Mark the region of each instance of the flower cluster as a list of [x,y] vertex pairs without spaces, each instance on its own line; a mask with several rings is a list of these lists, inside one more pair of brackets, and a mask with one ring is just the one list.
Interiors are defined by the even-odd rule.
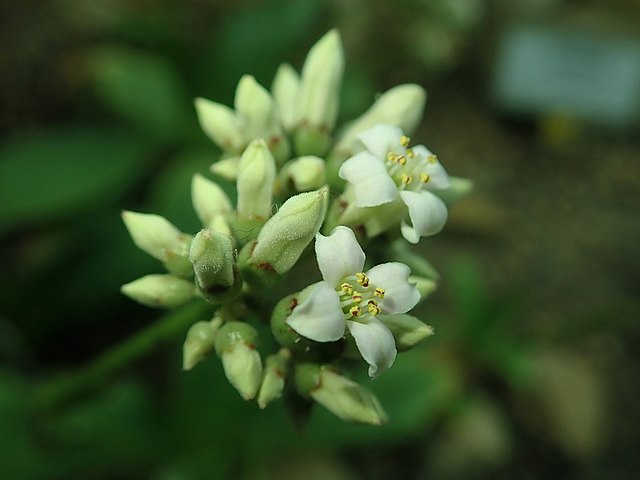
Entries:
[[[249,75],[240,79],[233,108],[199,97],[194,103],[203,132],[223,151],[220,159],[210,167],[214,174],[236,183],[237,201],[233,203],[219,184],[196,173],[192,183],[192,202],[203,228],[194,235],[184,233],[161,216],[125,211],[122,217],[135,245],[162,262],[167,273],[147,275],[122,287],[123,294],[150,307],[175,308],[193,300],[211,304],[211,319],[195,322],[187,333],[183,353],[183,368],[188,370],[215,353],[220,358],[226,377],[245,400],[256,399],[261,409],[285,394],[319,403],[344,420],[378,424],[387,420],[383,408],[370,391],[340,373],[340,367],[355,356],[367,363],[369,377],[375,378],[393,365],[398,351],[408,350],[433,333],[431,328],[408,313],[434,289],[435,281],[425,260],[410,251],[407,245],[442,230],[447,218],[447,204],[467,191],[470,182],[449,176],[436,156],[422,145],[412,145],[408,136],[420,121],[426,95],[421,87],[411,84],[397,86],[380,95],[367,112],[335,131],[344,59],[339,33],[331,30],[311,48],[299,75],[290,65],[280,65],[270,92]],[[305,259],[313,242],[321,279],[312,284],[296,265]],[[279,348],[270,353],[262,351],[258,322],[268,322]],[[271,293],[284,285],[292,292],[275,302]],[[367,261],[380,264],[367,268]]]

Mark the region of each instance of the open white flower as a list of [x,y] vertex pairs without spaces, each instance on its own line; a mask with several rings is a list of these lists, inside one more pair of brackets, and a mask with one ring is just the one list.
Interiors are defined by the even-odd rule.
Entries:
[[378,265],[363,273],[365,255],[358,243],[352,230],[343,226],[337,226],[328,237],[317,233],[315,247],[318,264],[324,280],[311,286],[285,322],[301,335],[316,342],[329,342],[338,340],[344,336],[346,327],[351,333],[362,356],[369,365],[369,375],[374,378],[393,364],[397,352],[393,335],[383,322],[389,316],[406,313],[416,305],[420,298],[418,290],[407,281],[411,270],[406,265],[394,262]]
[[364,150],[344,162],[339,171],[339,176],[347,182],[353,190],[356,207],[373,207],[394,202],[403,202],[407,209],[410,222],[402,221],[401,231],[406,240],[416,244],[422,236],[434,235],[442,229],[447,219],[447,209],[443,201],[429,190],[442,190],[449,187],[449,177],[435,155],[422,145],[409,148],[410,139],[397,127],[391,125],[379,124],[355,137]]

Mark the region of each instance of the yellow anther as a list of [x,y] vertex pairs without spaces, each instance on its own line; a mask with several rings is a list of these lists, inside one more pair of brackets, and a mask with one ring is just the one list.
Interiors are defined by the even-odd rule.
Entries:
[[405,156],[401,155],[398,155],[396,158],[397,163],[398,163],[403,166],[406,165],[407,161]]
[[433,154],[432,154],[427,157],[427,161],[432,164],[436,164],[438,162],[438,158],[437,155]]
[[360,316],[361,312],[361,311],[360,307],[356,306],[354,306],[350,308],[349,313],[350,313],[352,317],[356,317]]
[[411,148],[407,148],[406,153],[409,158],[414,158],[415,154],[414,150]]
[[365,287],[367,287],[369,283],[369,279],[364,273],[360,272],[361,273],[356,273],[356,281],[361,285]]
[[344,294],[348,295],[352,295],[353,291],[353,286],[346,282],[341,284],[341,292]]
[[431,178],[429,174],[423,172],[423,173],[420,174],[420,179],[422,183],[426,183],[429,182]]
[[357,293],[352,296],[352,301],[357,304],[361,302],[362,302],[363,298],[360,294]]
[[401,182],[406,185],[409,185],[412,181],[412,176],[405,173],[404,172],[401,176]]
[[398,155],[393,152],[388,152],[387,156],[387,160],[391,162],[395,162]]
[[371,315],[375,315],[379,314],[381,310],[377,303],[373,300],[368,301],[368,311]]
[[402,135],[400,138],[400,142],[402,146],[407,147],[409,144],[411,140],[410,137],[406,136],[407,135]]
[[381,297],[379,298],[384,298],[385,292],[385,290],[379,287],[375,289],[374,294],[376,296]]

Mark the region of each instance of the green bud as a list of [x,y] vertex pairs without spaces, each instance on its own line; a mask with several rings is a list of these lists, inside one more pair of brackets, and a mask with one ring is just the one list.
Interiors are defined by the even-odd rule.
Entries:
[[242,150],[245,144],[240,126],[240,122],[235,113],[232,109],[224,105],[202,98],[196,98],[194,103],[199,123],[205,134],[224,151],[236,153]]
[[165,308],[175,308],[187,302],[193,298],[195,294],[195,288],[192,282],[183,279],[170,274],[150,274],[126,284],[121,287],[121,292],[130,298],[142,304],[150,307]]
[[283,392],[291,355],[286,349],[282,349],[278,354],[267,357],[262,381],[257,401],[260,408],[263,409],[271,402],[281,397]]
[[237,87],[235,97],[235,109],[244,129],[244,137],[247,142],[257,139],[264,139],[267,145],[278,159],[283,162],[289,156],[289,145],[281,126],[278,109],[269,92],[257,82],[252,75],[244,75],[240,80]]
[[373,393],[354,382],[340,375],[327,366],[320,366],[312,364],[302,364],[296,366],[295,375],[295,384],[298,391],[301,395],[310,397],[343,420],[379,425],[387,422],[387,416],[379,402]]
[[287,131],[291,131],[295,125],[296,119],[296,105],[300,82],[300,77],[296,71],[288,64],[281,64],[276,72],[271,89],[273,97],[280,113],[282,123]]
[[469,179],[458,177],[454,177],[450,176],[449,178],[450,184],[448,188],[444,190],[434,192],[448,205],[452,205],[466,196],[473,190],[473,181]]
[[391,254],[398,262],[403,263],[410,267],[412,274],[437,281],[440,277],[440,275],[430,262],[420,255],[412,251],[410,247],[404,239],[395,240],[391,245]]
[[271,213],[273,186],[276,170],[274,159],[263,140],[259,139],[251,142],[240,158],[237,180],[237,189],[238,193],[237,208],[239,217],[247,218],[268,219]]
[[139,248],[155,258],[162,261],[167,269],[172,273],[182,276],[188,276],[192,274],[192,268],[187,258],[191,236],[181,232],[165,218],[155,214],[145,214],[129,211],[122,211],[122,218],[134,242]]
[[300,354],[306,353],[311,348],[312,342],[300,335],[287,324],[286,320],[292,312],[295,307],[299,304],[299,293],[286,296],[277,303],[272,312],[270,326],[275,339],[281,346],[291,350],[292,352]]
[[239,157],[235,156],[226,156],[214,163],[210,167],[210,171],[215,174],[227,180],[231,181],[235,181],[237,177],[238,168],[239,164]]
[[329,190],[326,186],[318,190],[299,194],[289,198],[272,218],[267,221],[257,237],[257,241],[249,253],[248,266],[254,269],[259,269],[271,274],[283,274],[293,267],[304,250],[318,232],[324,218]]
[[340,134],[336,144],[335,151],[343,153],[348,156],[352,153],[353,143],[357,135],[380,123],[390,124],[399,127],[404,133],[411,134],[419,124],[422,118],[426,97],[426,92],[421,86],[414,84],[404,84],[392,88],[379,96],[370,108],[361,116],[347,125]]
[[282,185],[292,184],[296,192],[302,192],[317,189],[326,183],[326,162],[321,158],[314,156],[302,156],[289,162],[284,165],[279,174],[279,180]]
[[412,275],[408,277],[408,282],[415,285],[418,290],[420,294],[421,300],[425,299],[432,293],[436,290],[438,286],[438,282],[432,278],[428,278],[420,276],[414,276]]
[[380,319],[389,329],[395,338],[398,351],[405,351],[410,349],[426,338],[434,334],[433,328],[425,324],[417,318],[407,314],[396,314],[398,315],[381,316]]
[[[344,65],[344,56],[339,33],[334,29],[325,34],[310,50],[303,65],[297,102],[297,116],[298,128],[316,131],[331,131],[337,118],[340,88]],[[310,153],[321,155],[325,152],[316,152],[298,151],[299,155]]]
[[204,227],[230,236],[230,230],[225,218],[233,209],[230,200],[220,186],[216,183],[207,179],[199,174],[195,174],[192,179],[191,191],[192,197],[192,204],[197,215]]
[[219,329],[215,339],[215,351],[221,359],[226,377],[246,401],[255,397],[262,380],[262,364],[260,356],[256,349],[257,331],[249,325],[242,322],[232,321],[226,323]]
[[224,234],[204,229],[195,236],[191,244],[189,259],[193,265],[197,285],[206,298],[216,303],[228,300],[239,292],[241,285],[240,277],[235,260],[235,246],[232,238]]
[[186,339],[183,346],[183,370],[189,370],[212,353],[214,349],[215,336],[223,320],[219,317],[215,317],[210,321],[201,321],[197,322],[191,326],[187,333]]

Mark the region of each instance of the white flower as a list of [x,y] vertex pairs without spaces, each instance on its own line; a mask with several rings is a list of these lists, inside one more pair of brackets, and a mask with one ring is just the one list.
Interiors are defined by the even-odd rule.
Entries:
[[437,234],[443,227],[447,218],[447,209],[443,201],[429,190],[443,190],[449,187],[449,177],[435,155],[422,145],[409,148],[410,139],[398,128],[390,125],[379,124],[357,136],[357,142],[361,143],[364,150],[344,162],[339,171],[339,176],[348,182],[355,196],[356,207],[372,207],[395,202],[403,202],[407,209],[410,222],[402,221],[401,231],[406,240],[412,243],[417,243],[420,237]]
[[337,226],[328,237],[317,233],[315,247],[318,264],[324,280],[311,286],[285,322],[301,335],[317,342],[329,342],[338,340],[343,337],[346,327],[354,338],[361,355],[369,365],[369,375],[374,378],[393,364],[397,352],[393,335],[382,321],[388,316],[405,313],[414,307],[420,299],[419,291],[408,282],[410,268],[400,263],[388,263],[376,266],[363,273],[365,255],[358,243],[352,230],[343,226]]

